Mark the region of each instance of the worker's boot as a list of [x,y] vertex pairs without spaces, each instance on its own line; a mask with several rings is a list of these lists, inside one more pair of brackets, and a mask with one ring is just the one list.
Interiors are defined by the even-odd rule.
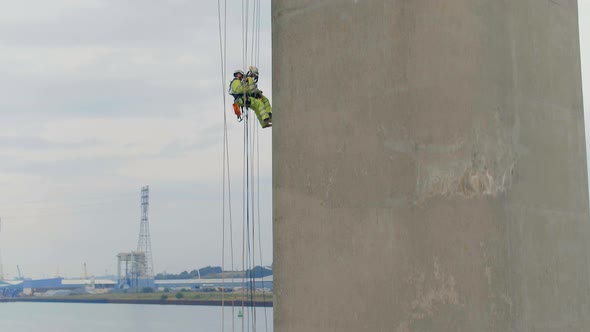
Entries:
[[272,113],[269,113],[269,116],[265,119],[263,121],[262,128],[272,127]]

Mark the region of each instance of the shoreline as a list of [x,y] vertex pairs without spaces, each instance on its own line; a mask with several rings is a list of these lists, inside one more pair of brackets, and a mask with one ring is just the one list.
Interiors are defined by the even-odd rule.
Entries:
[[[223,302],[220,300],[184,300],[170,299],[166,300],[152,299],[114,299],[102,298],[92,299],[88,298],[84,299],[74,298],[38,297],[24,297],[22,298],[0,298],[0,303],[19,302],[57,303],[70,303],[93,304],[132,304],[155,305],[180,305],[203,306],[222,306]],[[244,307],[272,307],[274,302],[268,301],[244,301]],[[225,306],[231,306],[232,302],[230,299],[225,301]],[[242,301],[233,301],[235,305],[241,307],[242,305]]]

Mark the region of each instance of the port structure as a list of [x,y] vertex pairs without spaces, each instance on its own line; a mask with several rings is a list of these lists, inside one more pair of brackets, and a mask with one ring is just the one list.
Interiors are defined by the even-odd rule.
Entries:
[[146,256],[144,252],[139,252],[133,251],[131,252],[125,252],[117,254],[117,259],[118,283],[117,287],[120,289],[132,288],[133,289],[139,287],[142,279],[146,277],[147,264],[146,263]]

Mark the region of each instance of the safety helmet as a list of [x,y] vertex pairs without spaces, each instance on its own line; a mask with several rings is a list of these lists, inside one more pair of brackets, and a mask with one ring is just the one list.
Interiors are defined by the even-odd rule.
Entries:
[[241,70],[235,70],[233,74],[234,78],[235,76],[236,78],[237,74],[242,74],[240,75],[245,76],[243,71]]
[[250,72],[256,75],[258,75],[259,74],[258,69],[256,66],[250,66],[249,69]]

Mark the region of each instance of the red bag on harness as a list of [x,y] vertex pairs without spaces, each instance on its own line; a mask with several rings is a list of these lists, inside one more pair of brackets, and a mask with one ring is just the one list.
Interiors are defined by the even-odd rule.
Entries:
[[233,106],[234,112],[238,118],[239,120],[241,117],[241,111],[239,105],[237,103],[233,103]]

